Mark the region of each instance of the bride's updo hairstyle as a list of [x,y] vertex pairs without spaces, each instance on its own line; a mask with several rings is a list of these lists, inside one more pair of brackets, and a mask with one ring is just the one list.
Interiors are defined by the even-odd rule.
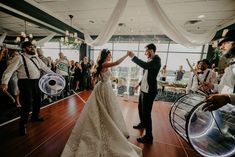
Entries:
[[105,61],[108,55],[108,54],[112,53],[107,49],[103,49],[100,53],[98,58],[97,59],[96,63],[93,68],[93,77],[95,78],[99,78],[102,68],[102,65]]

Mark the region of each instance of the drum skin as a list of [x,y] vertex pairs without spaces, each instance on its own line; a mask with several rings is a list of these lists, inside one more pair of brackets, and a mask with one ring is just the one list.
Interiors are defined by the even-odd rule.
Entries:
[[204,102],[206,95],[202,93],[189,93],[191,94],[186,94],[178,98],[174,103],[171,108],[169,115],[171,125],[174,130],[182,137],[200,154],[207,157],[224,157],[233,156],[235,153],[235,112],[234,106],[228,104],[220,109],[212,112],[206,112],[202,111],[202,107],[205,103]]

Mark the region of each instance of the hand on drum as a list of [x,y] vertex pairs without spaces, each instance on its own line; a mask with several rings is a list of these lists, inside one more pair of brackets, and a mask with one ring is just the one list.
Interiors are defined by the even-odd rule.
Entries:
[[221,107],[222,107],[227,104],[230,103],[231,103],[231,101],[229,95],[225,94],[216,94],[212,95],[206,98],[205,103],[206,103],[202,108],[202,110],[207,111],[212,111],[216,110]]
[[211,93],[210,92],[214,87],[214,85],[210,83],[206,82],[203,82],[201,83],[199,88],[203,91],[206,91],[207,93]]

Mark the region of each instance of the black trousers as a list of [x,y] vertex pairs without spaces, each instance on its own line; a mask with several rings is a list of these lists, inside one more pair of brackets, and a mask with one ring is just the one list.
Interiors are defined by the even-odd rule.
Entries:
[[154,98],[155,100],[156,94],[157,93],[145,93],[141,91],[139,97],[139,102],[138,106],[140,122],[144,127],[145,125],[146,131],[146,135],[148,136],[152,136],[152,123],[151,114]]
[[19,79],[18,81],[18,85],[20,92],[20,102],[22,107],[21,108],[21,115],[20,124],[26,124],[28,120],[30,109],[32,106],[32,118],[38,118],[39,116],[41,101],[41,92],[38,85],[38,79]]

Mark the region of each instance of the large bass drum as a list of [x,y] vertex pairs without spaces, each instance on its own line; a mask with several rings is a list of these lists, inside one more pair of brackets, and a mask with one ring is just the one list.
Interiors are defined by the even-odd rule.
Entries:
[[211,112],[206,112],[202,111],[202,106],[205,104],[204,101],[207,95],[203,93],[191,93],[182,96],[175,101],[171,108],[169,116],[171,125],[176,132],[182,137],[199,153],[204,156],[209,157],[223,157],[232,156],[235,152],[235,107],[229,104],[215,111]]

